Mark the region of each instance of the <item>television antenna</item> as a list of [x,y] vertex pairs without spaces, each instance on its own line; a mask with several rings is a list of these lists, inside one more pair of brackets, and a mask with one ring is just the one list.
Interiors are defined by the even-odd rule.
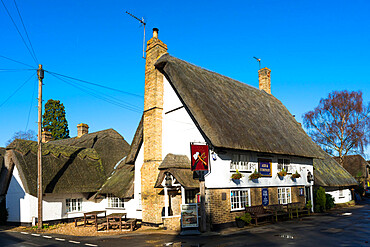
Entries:
[[131,12],[126,11],[126,13],[135,19],[139,21],[144,28],[143,43],[143,57],[145,60],[145,33],[146,21],[145,23],[143,16],[141,19],[130,13]]
[[255,59],[259,62],[259,69],[261,69],[261,59],[256,57],[252,57]]

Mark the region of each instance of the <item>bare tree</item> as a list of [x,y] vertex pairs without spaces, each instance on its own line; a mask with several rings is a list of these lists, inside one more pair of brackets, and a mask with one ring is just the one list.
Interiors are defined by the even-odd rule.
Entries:
[[369,129],[370,131],[370,103],[366,106],[363,102],[361,91],[355,92],[345,91],[335,91],[329,94],[327,99],[321,99],[319,105],[312,111],[307,112],[303,117],[304,125],[312,139],[330,154],[339,156],[340,162],[343,165],[343,157],[351,153],[363,153],[364,149],[369,144],[370,138]]
[[36,131],[30,130],[26,131],[19,131],[14,133],[13,137],[6,142],[6,146],[7,146],[16,139],[29,140],[35,141],[37,140],[37,136],[35,132]]

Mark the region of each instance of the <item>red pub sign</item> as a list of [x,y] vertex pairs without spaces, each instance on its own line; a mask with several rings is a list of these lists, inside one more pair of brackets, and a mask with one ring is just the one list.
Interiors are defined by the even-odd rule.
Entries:
[[195,144],[191,144],[191,170],[194,171],[207,171],[209,167],[209,149],[208,145]]

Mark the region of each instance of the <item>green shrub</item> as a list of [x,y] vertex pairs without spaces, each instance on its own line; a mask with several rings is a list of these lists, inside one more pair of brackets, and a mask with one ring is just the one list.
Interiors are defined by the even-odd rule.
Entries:
[[243,220],[246,224],[249,224],[250,223],[252,219],[250,213],[245,213],[244,215],[240,216],[236,216],[235,219],[239,219]]
[[334,207],[335,205],[335,199],[331,196],[333,195],[327,194],[326,195],[326,210],[328,210]]
[[6,202],[4,198],[0,203],[0,225],[2,225],[6,224],[8,217],[8,211],[6,207]]
[[326,209],[326,196],[325,189],[321,187],[319,187],[315,194],[315,212],[324,212]]

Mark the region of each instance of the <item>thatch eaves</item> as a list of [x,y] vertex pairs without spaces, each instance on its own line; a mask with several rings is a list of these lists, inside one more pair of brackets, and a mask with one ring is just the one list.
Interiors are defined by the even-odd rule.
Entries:
[[320,158],[319,150],[299,124],[281,102],[271,95],[245,84],[216,73],[206,70],[166,54],[158,59],[155,66],[168,80],[184,105],[189,114],[205,138],[214,147],[235,149],[278,154]]
[[[353,177],[358,178],[367,178],[368,168],[370,165],[361,155],[348,155],[343,157],[343,166]],[[338,163],[339,161],[339,157],[334,157],[334,158]]]
[[331,187],[347,187],[354,186],[358,184],[354,177],[341,166],[336,160],[326,153],[327,152],[322,151],[322,155],[326,158],[322,159],[313,159],[314,173],[314,186]]
[[138,126],[135,133],[133,140],[131,144],[130,150],[127,156],[126,160],[126,164],[134,164],[135,161],[139,152],[141,146],[143,142],[143,115]]
[[115,166],[122,158],[126,156],[130,149],[130,146],[118,132],[113,129],[109,129],[105,130],[86,134],[77,139],[77,137],[59,140],[54,141],[50,141],[49,144],[53,144],[58,145],[80,147],[93,149],[98,153],[104,167],[105,171],[105,175],[108,177],[112,172]]
[[[88,148],[57,145],[45,143],[42,146],[43,193],[88,193],[97,191],[105,181],[107,177],[105,173],[104,167],[98,153],[94,149]],[[37,142],[24,140],[16,140],[7,147],[8,152],[13,152],[16,159],[14,162],[17,167],[24,186],[27,193],[36,196],[37,192]]]
[[155,188],[162,188],[161,184],[166,175],[167,172],[171,174],[177,181],[179,183],[186,189],[192,189],[199,188],[199,181],[193,178],[193,173],[190,168],[191,164],[189,158],[185,155],[181,155],[167,154],[165,158],[162,162],[159,167],[160,173],[159,173],[155,184]]

